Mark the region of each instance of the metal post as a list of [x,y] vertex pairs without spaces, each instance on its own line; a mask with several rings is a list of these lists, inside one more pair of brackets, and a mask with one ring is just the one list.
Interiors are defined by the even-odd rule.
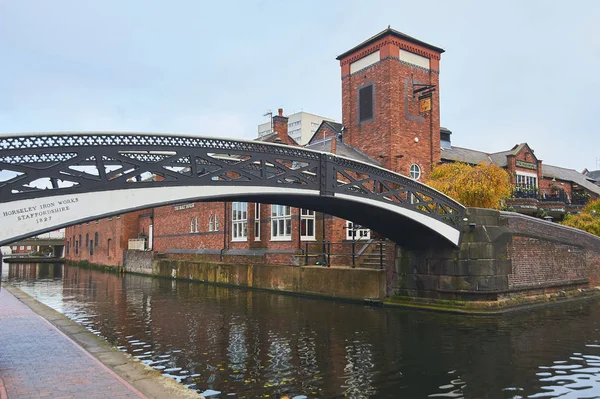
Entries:
[[379,241],[379,246],[380,264],[380,269],[383,269],[383,253],[382,244],[382,240]]
[[355,242],[353,239],[352,244],[352,268],[355,268]]
[[330,267],[331,261],[330,262],[331,250],[331,244],[332,243],[328,242],[327,247],[327,267]]

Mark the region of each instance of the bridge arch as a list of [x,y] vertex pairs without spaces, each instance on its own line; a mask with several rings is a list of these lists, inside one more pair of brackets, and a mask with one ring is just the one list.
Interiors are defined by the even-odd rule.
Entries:
[[190,136],[122,133],[38,133],[0,138],[0,221],[4,227],[0,232],[0,245],[58,228],[134,210],[169,204],[193,201],[243,201],[280,204],[307,208],[355,221],[381,233],[402,245],[421,246],[425,243],[459,245],[465,208],[446,196],[421,183],[379,167],[331,154],[277,144]]

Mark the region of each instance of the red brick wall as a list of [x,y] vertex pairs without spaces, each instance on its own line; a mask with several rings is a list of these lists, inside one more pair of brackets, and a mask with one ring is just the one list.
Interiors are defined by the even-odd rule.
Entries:
[[[423,173],[422,178],[426,178],[431,169],[431,165],[440,162],[439,74],[439,54],[423,48],[418,49],[420,55],[430,56],[432,71],[407,64],[397,59],[401,41],[386,37],[357,53],[350,54],[340,61],[342,68],[342,105],[343,123],[346,128],[345,141],[374,158],[382,160],[383,166],[405,175],[409,174],[411,164],[416,163],[420,165]],[[358,89],[371,81],[374,85],[374,119],[360,124],[358,118]],[[420,114],[418,101],[413,99],[413,83],[434,84],[437,89],[433,94],[431,111]],[[381,62],[352,74],[343,74],[350,69],[345,67],[350,63],[380,48]],[[384,58],[391,54],[394,58]]]
[[515,236],[509,246],[509,258],[512,259],[513,272],[509,277],[509,284],[510,288],[540,284],[567,282],[587,277],[587,268],[585,262],[585,251],[575,246],[545,241],[535,238]]
[[[138,222],[140,214],[145,211],[136,211],[124,215],[101,219],[87,223],[67,227],[65,231],[65,238],[69,246],[68,254],[66,255],[67,259],[78,261],[86,260],[92,263],[114,266],[121,266],[123,261],[123,253],[127,248],[129,238],[134,238],[138,236]],[[86,248],[86,233],[90,241],[95,240],[95,233],[98,233],[98,243],[93,243],[93,253],[90,253],[89,242]],[[77,251],[75,247],[77,244],[79,247]],[[81,235],[81,243],[78,242]]]

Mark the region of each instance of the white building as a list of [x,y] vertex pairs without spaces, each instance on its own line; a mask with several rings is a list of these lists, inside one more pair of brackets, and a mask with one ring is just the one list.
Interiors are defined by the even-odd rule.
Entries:
[[[298,112],[288,116],[288,135],[294,139],[299,145],[305,145],[310,139],[318,128],[322,121],[335,121],[332,119],[305,112]],[[272,133],[272,123],[271,121],[258,125],[258,136],[259,138]]]

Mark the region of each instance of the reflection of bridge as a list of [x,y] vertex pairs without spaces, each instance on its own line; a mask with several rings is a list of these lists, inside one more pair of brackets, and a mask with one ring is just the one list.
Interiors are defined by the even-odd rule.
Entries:
[[234,200],[281,204],[312,209],[357,222],[381,233],[398,243],[411,246],[459,244],[464,207],[446,196],[421,183],[379,167],[337,156],[296,147],[258,142],[186,136],[116,133],[69,133],[59,134],[38,133],[0,138],[0,218],[3,228],[0,232],[0,245],[47,231],[82,222],[153,206],[196,200]]

